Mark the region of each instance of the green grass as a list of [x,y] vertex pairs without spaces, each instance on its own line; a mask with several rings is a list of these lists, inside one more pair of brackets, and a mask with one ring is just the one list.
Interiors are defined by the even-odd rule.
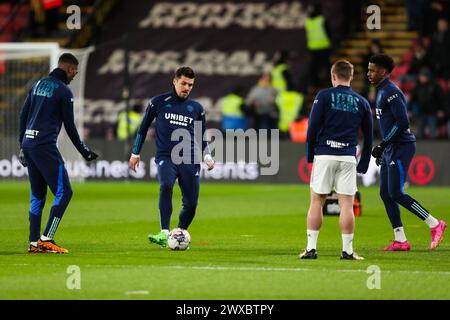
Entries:
[[[298,260],[298,254],[306,245],[306,213],[309,202],[309,190],[307,186],[289,185],[202,184],[198,211],[190,230],[192,241],[190,251],[176,252],[148,243],[146,234],[159,231],[158,185],[154,183],[92,183],[73,185],[74,195],[56,235],[57,242],[70,250],[68,255],[39,254],[34,256],[27,253],[29,192],[27,183],[1,182],[0,187],[1,246],[0,251],[0,299],[260,299],[450,299],[450,242],[445,238],[436,251],[429,252],[430,237],[428,227],[414,215],[402,209],[403,223],[412,248],[411,252],[381,252],[393,235],[376,188],[362,188],[363,215],[357,218],[354,249],[367,260],[362,261],[340,261],[341,240],[337,217],[325,217],[318,244],[319,259],[314,261]],[[408,192],[417,199],[437,217],[450,221],[450,188],[409,188]],[[66,285],[69,275],[66,269],[72,265],[80,266],[81,274],[81,290],[69,290]],[[370,276],[366,271],[371,264],[381,268],[381,289],[368,290],[367,281]],[[181,200],[177,187],[174,196],[174,212],[171,227],[176,227]],[[43,228],[53,199],[49,196],[43,219]]]

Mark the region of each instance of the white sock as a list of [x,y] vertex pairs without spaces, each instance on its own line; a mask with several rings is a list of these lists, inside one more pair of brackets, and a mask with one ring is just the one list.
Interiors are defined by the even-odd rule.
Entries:
[[397,227],[399,228],[395,228],[394,231],[395,241],[402,242],[408,241],[407,240],[403,227]]
[[31,242],[29,243],[33,246],[37,246],[37,241],[35,242]]
[[353,240],[353,235],[355,234],[351,233],[353,234],[342,234],[343,251],[344,251],[348,254],[353,254],[353,248],[352,244]]
[[169,234],[169,230],[167,229],[162,229],[161,232],[163,232],[167,234],[168,235]]
[[43,241],[49,241],[53,239],[48,237],[47,237],[43,235],[41,235],[40,239]]
[[316,249],[318,236],[319,234],[319,230],[307,230],[307,236],[308,242],[306,250],[309,251],[313,249]]
[[431,215],[430,215],[423,221],[431,228],[435,228],[439,224],[438,220]]

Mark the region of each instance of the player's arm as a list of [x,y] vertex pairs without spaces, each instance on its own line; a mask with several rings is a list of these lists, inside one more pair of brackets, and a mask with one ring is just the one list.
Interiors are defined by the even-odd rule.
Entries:
[[25,167],[27,167],[27,162],[24,155],[22,148],[22,143],[24,135],[26,130],[26,126],[31,104],[31,97],[30,92],[29,92],[23,105],[20,113],[19,120],[19,144],[20,148],[19,157],[19,162]]
[[19,123],[19,143],[21,147],[23,139],[26,130],[26,126],[31,104],[31,97],[30,92],[29,92],[24,103],[20,112]]
[[130,159],[129,160],[129,167],[134,171],[136,171],[136,168],[139,167],[140,157],[140,153],[143,145],[149,128],[151,124],[155,118],[157,113],[157,107],[153,100],[150,100],[146,110],[145,114],[141,123],[134,142]]
[[385,148],[394,141],[396,137],[409,128],[409,122],[408,118],[406,102],[404,100],[403,95],[399,92],[391,92],[386,99],[386,103],[390,108],[395,120],[395,121],[392,127],[379,145],[377,145],[372,151],[372,155],[376,158],[380,158]]
[[362,129],[364,142],[361,154],[360,160],[357,166],[357,172],[363,174],[367,172],[370,161],[373,142],[373,123],[371,110],[369,104],[367,103],[365,110],[361,127]]
[[63,123],[68,136],[75,147],[85,160],[90,161],[95,160],[98,156],[95,152],[91,151],[89,147],[81,140],[74,121],[73,104],[73,94],[68,90],[63,93],[61,107],[62,109]]
[[200,117],[201,122],[202,126],[202,152],[204,155],[204,161],[208,167],[208,171],[213,169],[215,164],[215,163],[211,155],[208,143],[205,138],[206,126],[205,110],[204,110],[202,106]]
[[315,145],[317,138],[317,136],[321,128],[321,125],[323,121],[324,111],[324,99],[323,94],[319,93],[314,100],[312,109],[308,120],[308,124],[306,144],[306,155],[308,163],[312,163],[314,158],[314,151]]

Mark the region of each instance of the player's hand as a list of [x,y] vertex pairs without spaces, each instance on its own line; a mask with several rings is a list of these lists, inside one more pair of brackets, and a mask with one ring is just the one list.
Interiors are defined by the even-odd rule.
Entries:
[[381,165],[383,161],[383,157],[381,157],[383,156],[376,158],[375,162],[377,166],[380,166]]
[[386,147],[383,143],[380,144],[374,147],[371,153],[371,154],[374,158],[378,158],[382,157],[382,155]]
[[96,152],[90,151],[87,154],[83,155],[83,156],[86,161],[92,161],[98,158],[98,154],[94,153]]
[[129,160],[129,168],[135,172],[136,172],[136,168],[140,167],[139,166],[140,160],[140,155],[136,155],[132,154]]
[[211,155],[210,154],[206,154],[204,157],[204,161],[206,164],[208,168],[208,171],[212,170],[214,167],[215,163]]
[[19,161],[23,167],[27,167],[27,165],[28,165],[25,157],[23,151],[23,149],[20,149],[19,156]]
[[357,166],[357,173],[361,174],[365,174],[367,172],[368,168],[368,164],[363,166],[363,165],[360,161]]

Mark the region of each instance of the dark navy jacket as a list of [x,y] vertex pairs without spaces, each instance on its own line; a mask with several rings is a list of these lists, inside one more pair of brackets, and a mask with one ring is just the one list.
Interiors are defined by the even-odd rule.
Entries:
[[81,154],[87,154],[89,151],[88,147],[81,141],[74,122],[73,105],[73,96],[71,91],[67,84],[67,74],[61,69],[57,68],[49,74],[49,76],[38,81],[33,85],[28,94],[20,114],[20,131],[19,140],[21,147],[29,149],[42,145],[53,145],[56,147],[57,138],[63,124],[68,135],[74,145]]
[[391,80],[387,78],[380,83],[377,87],[376,106],[376,115],[379,120],[380,130],[385,144],[396,143],[415,142],[416,140],[414,135],[410,130],[406,102],[404,95],[401,91]]
[[156,135],[156,146],[157,148],[156,159],[163,157],[170,157],[172,150],[183,138],[175,139],[171,141],[173,132],[177,129],[186,129],[189,134],[191,141],[191,155],[200,154],[196,143],[194,125],[197,120],[198,127],[201,123],[201,130],[202,152],[207,146],[207,142],[203,140],[204,133],[206,129],[205,120],[205,111],[201,104],[191,99],[180,99],[173,89],[172,91],[152,98],[149,103],[136,137],[132,152],[134,154],[140,154],[147,132],[154,119],[156,119],[155,127]]
[[322,90],[318,93],[314,101],[308,124],[307,139],[307,156],[308,162],[313,162],[314,155],[319,155],[356,156],[356,147],[358,143],[358,138],[359,128],[362,128],[362,132],[364,137],[364,146],[359,164],[358,172],[365,172],[368,167],[372,146],[372,132],[373,128],[372,117],[370,106],[367,100],[352,90],[351,87],[339,85],[339,86]]

